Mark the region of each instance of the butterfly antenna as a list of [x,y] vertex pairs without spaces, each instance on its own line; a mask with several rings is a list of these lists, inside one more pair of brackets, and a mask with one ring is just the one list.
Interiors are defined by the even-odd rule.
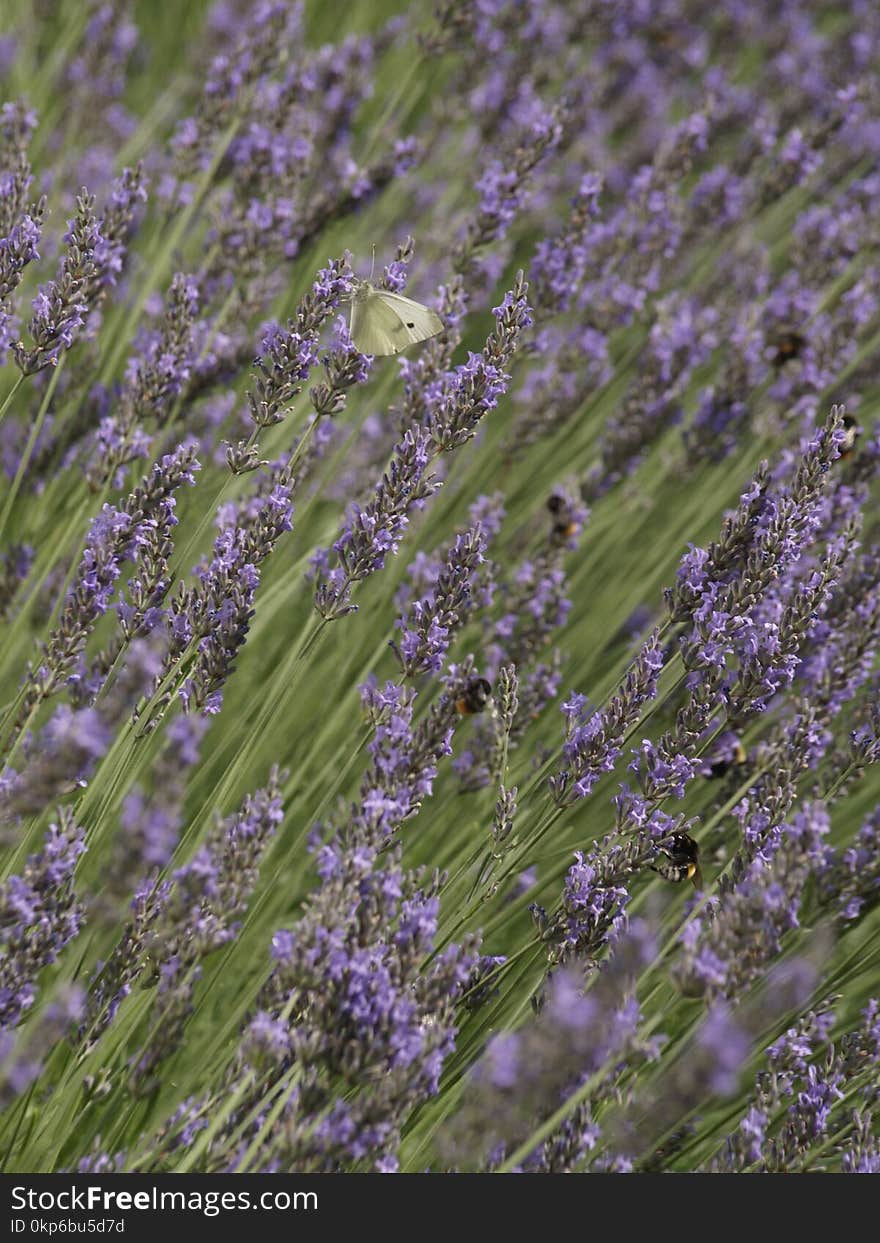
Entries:
[[372,260],[370,277],[370,281],[372,281],[375,269],[376,247],[374,243],[372,246]]

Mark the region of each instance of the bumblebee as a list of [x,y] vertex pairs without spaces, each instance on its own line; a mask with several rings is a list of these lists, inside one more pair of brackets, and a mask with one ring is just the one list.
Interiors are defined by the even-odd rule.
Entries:
[[674,28],[657,26],[658,27],[648,27],[645,32],[648,38],[655,47],[664,51],[680,51],[687,45],[682,31]]
[[844,414],[842,421],[842,427],[845,434],[845,438],[841,446],[840,458],[843,460],[851,456],[853,452],[858,438],[862,433],[862,429],[854,417],[849,414]]
[[779,368],[791,359],[799,357],[806,343],[806,339],[801,333],[794,331],[785,331],[778,335],[771,343],[774,350],[773,359],[774,364]]
[[734,768],[743,766],[747,759],[747,752],[741,741],[737,739],[734,743],[729,755],[711,763],[707,776],[711,779],[718,779],[723,777]]
[[674,883],[679,883],[685,879],[690,879],[697,890],[702,889],[703,882],[699,859],[699,845],[689,834],[681,832],[672,835],[660,848],[662,856],[650,864],[651,868],[664,878]]
[[569,511],[569,502],[562,496],[558,494],[552,494],[547,502],[547,509],[556,518],[552,530],[552,534],[555,539],[564,542],[580,532],[582,524],[572,518]]
[[488,702],[492,692],[492,687],[490,682],[484,678],[478,677],[470,680],[460,698],[456,700],[455,705],[457,712],[462,715],[472,715],[481,713]]

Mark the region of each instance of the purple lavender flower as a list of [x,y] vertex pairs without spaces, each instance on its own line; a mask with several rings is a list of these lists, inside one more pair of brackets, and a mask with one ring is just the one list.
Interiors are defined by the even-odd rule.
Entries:
[[527,300],[528,286],[520,272],[513,288],[493,311],[497,324],[480,355],[471,353],[467,362],[442,378],[432,404],[429,426],[432,440],[438,451],[449,451],[462,445],[474,435],[481,419],[498,404],[498,399],[507,389],[510,378],[505,369],[516,351],[522,332],[531,325],[531,313]]
[[686,926],[682,939],[682,957],[674,970],[679,983],[688,994],[731,998],[742,993],[780,952],[783,935],[797,926],[806,881],[824,862],[824,838],[829,828],[827,811],[821,803],[810,804],[787,825],[772,831],[734,884],[712,905],[711,914],[698,916]]
[[377,486],[374,495],[364,508],[356,504],[351,509],[345,529],[333,547],[340,565],[319,578],[315,596],[316,609],[327,620],[335,620],[357,609],[350,599],[352,586],[384,567],[387,554],[396,554],[409,522],[410,509],[425,502],[438,487],[427,470],[430,459],[430,442],[427,433],[414,429],[408,432],[396,448],[390,465]]
[[315,412],[316,419],[338,416],[345,408],[347,401],[347,390],[366,381],[370,372],[371,360],[356,349],[343,319],[339,319],[335,326],[334,335],[330,350],[321,358],[326,378],[310,390],[310,396]]
[[[466,1103],[447,1127],[442,1143],[448,1154],[472,1169],[496,1165],[511,1154],[561,1102],[571,1101],[571,1109],[562,1129],[532,1149],[517,1169],[539,1172],[564,1172],[589,1159],[601,1133],[593,1120],[596,1109],[612,1095],[613,1066],[629,1056],[656,1058],[660,1043],[639,1036],[640,1010],[632,994],[633,979],[654,954],[654,941],[640,922],[618,941],[615,954],[603,971],[594,974],[586,991],[580,973],[570,968],[553,975],[546,989],[538,1017],[515,1032],[495,1034],[472,1073]],[[588,1097],[577,1090],[590,1081],[592,1089]]]
[[147,201],[142,164],[126,169],[113,181],[107,203],[98,223],[100,238],[94,254],[95,273],[85,293],[90,308],[94,309],[122,279],[127,261],[130,244],[137,227],[139,207]]
[[90,306],[89,298],[97,272],[95,256],[102,241],[99,225],[94,213],[95,199],[84,189],[77,200],[77,216],[69,222],[65,238],[66,250],[56,279],[40,290],[33,303],[34,313],[29,330],[35,346],[29,350],[21,343],[16,343],[13,351],[16,363],[23,374],[30,375],[49,365],[56,365],[62,353],[70,348],[85,322]]
[[[302,301],[293,320],[283,329],[277,325],[270,325],[264,334],[260,351],[254,363],[255,389],[248,392],[250,416],[256,428],[265,428],[282,420],[289,405],[300,391],[318,360],[319,330],[351,289],[351,275],[344,260],[335,260],[317,274],[311,290]],[[346,364],[341,362],[337,365],[344,370]]]
[[5,1029],[16,1026],[36,999],[38,976],[43,967],[56,961],[62,950],[81,930],[83,911],[72,885],[77,861],[85,849],[84,832],[68,809],[61,808],[57,822],[50,825],[42,851],[30,857],[21,876],[10,876],[0,887],[0,941],[4,950],[0,962],[0,1026]]
[[[517,669],[517,709],[505,730],[503,747],[511,750],[520,745],[531,724],[539,718],[545,706],[556,697],[560,682],[560,655],[557,650],[546,659],[547,647],[557,629],[563,626],[570,610],[563,556],[577,545],[578,536],[589,514],[565,487],[556,488],[548,503],[551,527],[535,554],[511,568],[500,583],[497,593],[503,608],[489,634],[486,649],[487,675],[493,680],[505,663]],[[492,765],[485,762],[502,744],[501,718],[478,722],[470,747],[455,758],[454,767],[469,788],[479,788],[492,780]]]
[[0,553],[0,621],[6,621],[11,614],[16,592],[29,573],[34,561],[35,551],[30,544],[12,544],[5,553]]
[[608,423],[600,441],[597,464],[587,474],[581,487],[585,501],[592,502],[638,468],[648,446],[669,426],[681,418],[681,399],[694,371],[718,343],[716,328],[717,316],[713,309],[701,307],[695,300],[673,295],[659,303],[639,372],[619,409]]
[[[814,1167],[811,1150],[845,1119],[850,1119],[853,1139],[844,1147],[839,1160],[845,1172],[868,1172],[873,1168],[875,1151],[864,1110],[873,1104],[874,1092],[864,1084],[864,1071],[876,1058],[880,1044],[877,1021],[878,1003],[872,999],[863,1012],[859,1026],[832,1042],[830,1038],[836,1016],[829,1004],[805,1014],[767,1049],[767,1068],[759,1071],[749,1109],[712,1168],[727,1171],[789,1172],[828,1168],[820,1156],[825,1145],[819,1144],[819,1161]],[[862,1099],[855,1109],[843,1102]]]
[[853,1110],[853,1134],[842,1147],[841,1158],[841,1172],[848,1174],[875,1174],[880,1172],[880,1147],[875,1136],[872,1114]]
[[645,815],[637,826],[634,821],[632,804],[627,804],[630,820],[622,823],[630,832],[611,835],[596,843],[586,852],[575,852],[576,862],[567,870],[560,907],[550,914],[535,904],[530,909],[541,939],[547,945],[550,963],[564,962],[576,958],[588,967],[595,964],[602,949],[622,934],[627,925],[626,911],[631,899],[630,886],[632,877],[655,858],[662,843],[690,826],[681,818],[674,819],[657,810]]
[[[262,1163],[279,1158],[300,1168],[335,1170],[343,1162],[369,1159],[374,1169],[394,1169],[401,1122],[416,1103],[436,1093],[443,1063],[454,1047],[454,1005],[473,986],[478,960],[475,938],[445,948],[424,965],[433,948],[439,913],[438,894],[443,878],[403,871],[391,836],[431,792],[439,758],[449,753],[457,700],[473,673],[471,664],[453,670],[444,692],[417,728],[412,723],[414,693],[392,683],[363,687],[364,704],[376,734],[370,746],[372,762],[362,781],[359,800],[343,818],[339,830],[321,845],[319,833],[313,841],[321,883],[293,930],[280,930],[272,940],[274,970],[242,1039],[237,1063],[278,1076],[294,1059],[302,1065],[318,1093],[292,1097],[289,1123],[283,1134],[267,1138]],[[333,1101],[318,1086],[321,1067],[343,1077],[352,1088],[348,1101]]]
[[146,337],[138,354],[129,360],[125,381],[119,401],[119,413],[102,418],[97,434],[98,460],[89,465],[89,477],[96,489],[122,475],[122,468],[137,457],[148,456],[150,442],[146,424],[153,421],[160,427],[169,419],[175,398],[182,392],[190,376],[194,358],[193,330],[199,302],[197,286],[193,279],[179,273],[172,280],[160,330]]
[[41,732],[35,745],[31,747],[26,764],[20,772],[3,771],[0,786],[0,823],[39,812],[59,796],[85,784],[95,764],[105,753],[110,743],[111,731],[102,715],[90,707],[74,711],[65,704],[58,707]]
[[518,144],[513,161],[493,160],[484,171],[478,185],[480,197],[478,210],[469,222],[464,236],[458,245],[454,256],[455,270],[468,275],[475,266],[478,253],[505,234],[520,210],[528,192],[530,177],[543,158],[557,146],[563,134],[562,121],[565,112],[564,105],[535,118]]
[[[389,138],[376,155],[359,163],[354,156],[361,152],[352,139],[352,120],[373,89],[375,62],[395,35],[393,20],[369,35],[351,36],[315,49],[304,44],[300,6],[264,6],[260,15],[280,24],[277,45],[294,49],[281,65],[270,54],[263,63],[245,40],[263,42],[258,27],[247,31],[238,46],[244,57],[232,89],[238,89],[241,79],[252,75],[250,85],[237,104],[240,120],[228,142],[228,181],[217,192],[220,207],[216,229],[212,231],[211,278],[234,286],[243,307],[254,309],[268,291],[279,289],[280,266],[303,252],[328,224],[361,208],[395,178],[402,177],[418,156],[415,138]],[[180,154],[200,143],[198,117],[180,129]],[[223,79],[236,55],[228,56],[229,39],[209,75]],[[202,121],[217,101],[204,99]]]
[[471,663],[452,670],[444,691],[418,727],[413,727],[414,692],[389,682],[383,690],[371,683],[363,688],[364,705],[375,732],[358,800],[337,831],[321,844],[321,833],[312,838],[321,883],[294,929],[278,931],[272,941],[273,971],[241,1043],[239,1063],[277,1075],[295,1058],[318,1088],[321,1067],[343,1077],[353,1090],[346,1101],[333,1101],[322,1091],[295,1099],[286,1133],[268,1139],[264,1162],[275,1156],[303,1167],[332,1170],[344,1161],[368,1161],[373,1168],[393,1167],[401,1122],[415,1101],[437,1093],[441,1067],[454,1046],[454,1002],[473,987],[477,957],[474,937],[461,946],[449,945],[425,966],[438,928],[440,879],[402,871],[392,833],[419,810],[421,800],[431,792],[439,758],[449,753],[456,701],[472,675]]
[[[287,1165],[318,1170],[336,1170],[342,1162],[365,1160],[375,1170],[395,1168],[401,1123],[415,1103],[436,1094],[442,1065],[454,1047],[454,1004],[469,984],[477,958],[472,945],[449,946],[423,966],[433,947],[439,908],[436,896],[438,878],[426,885],[400,868],[396,850],[386,855],[384,868],[376,868],[376,851],[351,849],[340,855],[292,932],[278,933],[273,941],[274,971],[260,998],[260,1009],[245,1031],[239,1056],[246,1065],[271,1066],[277,1076],[293,1058],[303,1066],[315,1090],[292,1101],[292,1111],[283,1133],[267,1137],[263,1164],[274,1154]],[[332,1101],[320,1086],[319,1069],[324,1068],[350,1085],[346,1100]]]
[[531,269],[536,314],[539,319],[568,309],[585,273],[589,252],[587,240],[589,232],[598,213],[598,200],[602,187],[601,176],[589,172],[583,177],[571,202],[570,215],[564,231],[559,236],[539,241]]
[[265,0],[254,12],[246,30],[231,49],[216,57],[210,67],[196,114],[180,123],[172,140],[174,180],[166,192],[169,198],[176,191],[178,198],[186,202],[191,196],[192,188],[188,179],[210,163],[215,148],[233,118],[240,119],[244,104],[259,79],[273,72],[288,41],[285,37],[287,25],[292,16],[286,5]]
[[212,715],[220,711],[223,687],[234,669],[234,662],[248,632],[260,576],[259,566],[272,551],[281,535],[292,529],[291,478],[286,466],[262,481],[243,512],[226,522],[221,515],[221,531],[215,540],[212,559],[197,569],[198,583],[190,589],[182,588],[173,602],[166,622],[170,643],[163,670],[164,678],[193,642],[197,647],[179,694],[186,711],[200,710]]
[[172,721],[168,727],[166,744],[154,762],[152,788],[149,792],[139,783],[130,788],[123,801],[120,814],[120,832],[115,840],[105,873],[102,892],[96,903],[99,913],[109,921],[118,917],[120,902],[143,890],[158,871],[167,867],[178,841],[183,824],[183,807],[190,771],[199,760],[201,743],[209,724],[209,718],[195,715],[185,715]]
[[0,1034],[0,1105],[6,1109],[27,1091],[43,1071],[46,1059],[59,1042],[70,1036],[83,1011],[83,993],[77,986],[61,985],[54,990],[50,1001],[40,1010],[38,1022],[32,1021],[15,1036],[7,1027]]
[[143,526],[153,521],[155,513],[162,513],[169,499],[182,483],[194,484],[194,471],[200,468],[191,448],[183,446],[161,459],[139,486],[124,501],[120,509],[106,503],[97,518],[93,520],[82,557],[56,626],[44,648],[39,666],[30,670],[30,686],[25,705],[26,712],[63,686],[100,617],[107,612],[123,562],[137,548]]
[[626,736],[637,723],[642,707],[656,695],[658,675],[664,661],[656,630],[634,661],[620,691],[603,711],[587,715],[584,696],[574,695],[563,708],[568,724],[564,747],[566,767],[550,779],[550,788],[557,805],[567,805],[587,796],[603,773],[611,772],[621,752]]
[[840,577],[841,569],[852,554],[856,531],[851,530],[828,545],[816,568],[795,584],[784,601],[770,593],[735,635],[735,649],[740,659],[739,677],[726,695],[733,717],[741,719],[750,713],[762,711],[776,694],[793,679],[798,668],[800,651],[829,602],[832,589]]
[[28,146],[38,120],[36,113],[29,108],[25,100],[6,101],[0,109],[0,236],[6,236],[23,213],[32,181],[31,167],[28,157]]
[[[273,768],[267,787],[246,798],[239,812],[215,826],[189,863],[176,870],[151,904],[149,924],[142,919],[137,931],[145,952],[139,968],[149,964],[149,983],[156,984],[156,1030],[152,1040],[135,1061],[132,1082],[137,1091],[149,1089],[158,1066],[179,1044],[191,1009],[195,985],[200,975],[202,960],[237,936],[239,918],[245,912],[258,879],[263,856],[284,815],[278,785],[280,774]],[[131,980],[131,953],[116,964],[117,985],[122,974]],[[102,980],[102,989],[106,994],[106,980]]]
[[446,285],[441,285],[438,290],[435,307],[444,325],[443,331],[429,340],[418,353],[401,359],[400,370],[404,385],[404,395],[400,415],[400,427],[402,432],[414,423],[424,423],[430,408],[430,403],[451,370],[454,350],[461,338],[462,324],[467,308],[467,298],[462,277],[456,276]]
[[[372,762],[361,782],[358,805],[353,806],[342,836],[344,841],[364,842],[371,848],[386,844],[408,819],[417,814],[423,799],[431,795],[439,759],[451,753],[451,742],[455,726],[461,718],[457,706],[466,694],[474,676],[473,662],[470,658],[458,666],[450,666],[444,690],[418,727],[413,727],[414,692],[389,681],[381,691],[372,680],[361,688],[362,700],[375,733],[369,747]],[[332,870],[336,865],[336,848],[329,843],[319,855],[319,868]]]
[[828,852],[823,863],[820,880],[822,902],[833,910],[837,918],[846,924],[857,919],[873,906],[880,894],[880,809],[875,809],[866,819],[849,845]]
[[409,263],[413,260],[415,249],[414,240],[408,236],[403,243],[397,246],[395,259],[390,264],[385,266],[378,287],[394,292],[402,292],[406,285]]
[[471,598],[476,569],[484,563],[486,544],[481,530],[478,526],[456,537],[446,563],[427,594],[411,602],[406,613],[397,623],[402,637],[392,645],[406,675],[411,677],[422,673],[439,672],[455,632],[465,624],[474,605]]
[[38,250],[41,238],[42,222],[45,209],[45,199],[40,199],[31,209],[13,221],[6,222],[6,230],[0,222],[0,362],[4,362],[8,351],[17,342],[18,324],[14,311],[13,294],[23,278],[25,268],[40,257]]

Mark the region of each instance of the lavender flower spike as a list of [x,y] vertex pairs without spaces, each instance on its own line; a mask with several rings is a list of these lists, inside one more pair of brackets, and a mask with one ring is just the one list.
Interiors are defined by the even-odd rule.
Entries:
[[510,380],[506,370],[517,348],[521,334],[532,324],[531,311],[527,300],[528,286],[520,271],[513,289],[506,294],[502,303],[493,310],[496,326],[480,354],[470,354],[467,362],[442,379],[440,397],[431,411],[429,424],[432,439],[438,450],[449,451],[467,442],[475,433],[480,421],[486,413],[497,406],[499,397],[507,390]]
[[550,789],[558,806],[568,805],[588,795],[601,775],[611,771],[620,754],[628,731],[637,724],[642,706],[656,695],[658,674],[664,662],[656,630],[640,651],[627,674],[623,686],[604,710],[589,715],[585,713],[586,701],[582,695],[575,695],[563,707],[568,723],[567,733],[564,749],[567,766],[550,779]]
[[0,886],[0,945],[3,951],[0,961],[0,1028],[15,1027],[37,996],[36,980],[43,967],[56,961],[61,951],[80,931],[83,910],[73,890],[73,876],[77,861],[85,849],[83,829],[77,825],[69,809],[61,808],[57,823],[50,825],[42,852],[29,858],[22,876],[12,876]]
[[216,825],[191,861],[174,873],[172,881],[164,886],[153,916],[154,923],[144,936],[146,959],[150,966],[151,982],[158,984],[155,1003],[156,1019],[151,1042],[134,1064],[133,1085],[139,1092],[150,1089],[157,1066],[179,1045],[191,1010],[195,985],[201,973],[201,960],[236,937],[239,919],[245,912],[258,879],[263,856],[284,815],[279,790],[280,773],[274,767],[267,786],[245,800],[239,812]]
[[190,377],[194,359],[193,335],[199,303],[198,289],[193,278],[178,272],[172,279],[161,327],[128,363],[124,387],[119,400],[119,413],[101,420],[97,436],[99,453],[97,462],[89,465],[89,478],[96,489],[121,473],[120,468],[138,456],[147,456],[152,429],[146,425],[153,421],[159,428],[168,421],[174,401],[183,390]]
[[458,536],[432,590],[410,604],[405,615],[398,620],[397,625],[402,633],[399,641],[391,645],[406,675],[412,677],[422,673],[439,672],[455,631],[465,624],[472,607],[471,596],[474,572],[485,561],[485,541],[479,526]]
[[355,611],[357,606],[351,603],[351,586],[383,568],[388,553],[396,554],[409,523],[409,510],[428,499],[440,487],[427,472],[430,456],[430,441],[426,432],[416,428],[408,431],[396,447],[390,466],[377,486],[374,495],[365,507],[352,506],[344,531],[333,547],[339,561],[339,567],[325,573],[319,580],[315,595],[316,610],[326,620],[334,620]]
[[77,201],[77,216],[71,221],[64,239],[67,247],[57,278],[39,292],[33,303],[34,314],[29,328],[35,346],[29,350],[20,342],[14,346],[15,361],[24,375],[32,374],[49,365],[56,365],[61,354],[71,347],[86,318],[89,308],[89,290],[97,272],[95,256],[102,240],[98,223],[94,213],[95,199],[83,190]]
[[8,349],[16,342],[17,324],[13,309],[13,294],[23,278],[24,270],[28,264],[39,258],[38,247],[40,243],[43,217],[45,210],[45,199],[40,199],[28,212],[21,215],[5,234],[0,233],[0,363],[4,363]]
[[318,359],[319,330],[351,290],[352,277],[345,259],[335,259],[318,272],[312,288],[302,301],[295,316],[284,329],[274,323],[265,330],[259,353],[254,361],[254,386],[248,393],[249,416],[256,429],[269,427],[283,420],[291,402],[302,389]]
[[123,562],[137,546],[142,525],[151,523],[182,482],[194,484],[194,472],[200,468],[192,447],[182,446],[156,464],[140,486],[127,497],[120,508],[107,504],[93,521],[82,557],[59,619],[44,648],[40,664],[29,673],[30,686],[23,710],[30,711],[33,706],[59,689],[70,674],[92,631],[109,606]]

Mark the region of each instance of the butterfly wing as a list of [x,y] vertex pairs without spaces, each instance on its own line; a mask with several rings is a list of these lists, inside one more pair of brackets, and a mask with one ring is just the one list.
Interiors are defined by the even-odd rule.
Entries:
[[362,353],[376,355],[391,355],[438,334],[445,326],[435,311],[401,295],[381,290],[374,290],[366,297],[352,303],[350,333],[356,347]]
[[380,291],[378,295],[387,306],[388,304],[401,320],[411,343],[417,343],[439,334],[445,326],[440,316],[430,308],[398,293]]

